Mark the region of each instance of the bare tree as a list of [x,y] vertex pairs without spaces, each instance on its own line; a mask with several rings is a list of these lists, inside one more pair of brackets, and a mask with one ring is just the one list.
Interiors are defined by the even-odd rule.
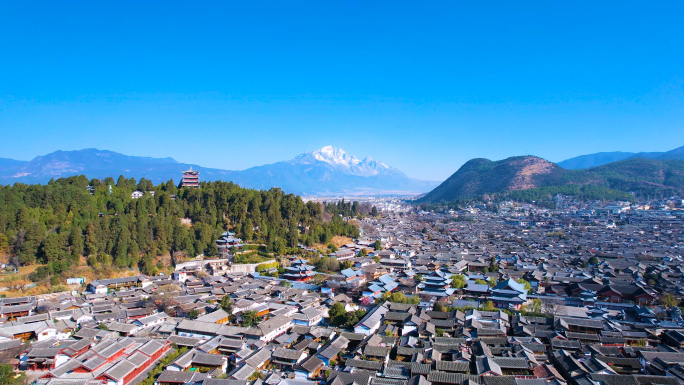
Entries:
[[11,264],[18,268],[19,266],[19,259],[18,255],[25,241],[25,237],[26,233],[24,229],[20,229],[14,238],[12,246],[11,255]]
[[177,304],[175,300],[179,293],[181,288],[176,285],[170,283],[169,285],[165,285],[158,288],[155,294],[150,297],[154,301],[155,305],[160,312],[165,312],[171,316],[175,315],[175,308]]
[[358,210],[359,214],[365,215],[369,215],[371,213],[372,209],[372,204],[369,202],[363,202],[358,205]]

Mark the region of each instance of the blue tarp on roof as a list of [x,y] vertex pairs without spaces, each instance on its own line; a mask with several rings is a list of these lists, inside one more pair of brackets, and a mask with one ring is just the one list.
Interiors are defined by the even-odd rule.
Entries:
[[291,283],[293,288],[300,289],[302,289],[312,291],[317,291],[321,288],[320,287],[319,285],[310,284],[298,282],[289,282]]
[[394,282],[394,278],[389,275],[390,274],[385,274],[385,275],[378,277],[380,278],[376,279],[384,284],[388,284]]

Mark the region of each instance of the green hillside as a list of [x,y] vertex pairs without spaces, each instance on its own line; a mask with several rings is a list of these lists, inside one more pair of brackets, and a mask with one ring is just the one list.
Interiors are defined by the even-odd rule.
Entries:
[[585,170],[567,170],[553,163],[534,156],[521,156],[495,161],[479,158],[469,161],[443,183],[425,196],[418,202],[431,203],[478,197],[485,194],[525,201],[537,200],[559,193],[573,195],[586,199],[631,199],[634,195],[657,194],[675,194],[684,190],[684,160],[660,160],[637,158],[616,162]]
[[608,187],[622,191],[631,191],[639,193],[654,193],[671,191],[673,193],[681,192],[684,187],[684,160],[660,160],[641,158],[635,158],[627,160],[611,163],[586,170],[589,172],[601,175],[606,181]]
[[[26,185],[0,186],[0,254],[8,256],[19,265],[46,264],[50,275],[57,276],[82,263],[83,256],[92,268],[122,267],[139,268],[146,274],[156,274],[155,257],[181,253],[191,258],[199,254],[215,257],[218,253],[215,241],[223,231],[233,231],[247,242],[265,245],[267,251],[279,254],[298,251],[299,242],[309,245],[330,242],[335,235],[358,236],[358,229],[337,216],[325,222],[322,206],[313,202],[304,203],[301,198],[276,188],[265,191],[246,189],[229,182],[201,182],[201,188],[177,188],[172,181],[155,185],[144,179],[138,181],[121,177],[115,182],[112,178],[88,180],[84,175],[55,180],[46,185]],[[147,192],[142,198],[132,200],[131,193],[136,190]],[[91,186],[92,196],[86,187]],[[191,222],[180,221],[186,218]]]

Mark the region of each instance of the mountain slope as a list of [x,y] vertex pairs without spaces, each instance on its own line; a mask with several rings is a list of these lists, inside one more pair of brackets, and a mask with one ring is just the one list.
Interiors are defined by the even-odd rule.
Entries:
[[120,175],[138,178],[144,177],[155,182],[165,181],[169,179],[179,180],[182,171],[194,166],[210,175],[218,174],[222,176],[225,171],[208,169],[193,165],[179,163],[171,158],[158,158],[129,156],[107,150],[89,149],[72,151],[57,151],[43,156],[39,156],[14,168],[0,166],[0,183],[7,184],[12,184],[16,182],[27,183],[44,183],[53,178],[57,178],[84,174],[91,178],[97,178],[102,179],[108,177],[116,178]]
[[589,175],[580,174],[564,169],[553,163],[534,156],[520,156],[497,161],[493,161],[479,158],[468,161],[462,167],[439,186],[425,196],[422,201],[430,202],[445,201],[507,191],[521,190],[541,187],[558,184],[564,184],[571,180],[578,179],[578,182],[589,183]]
[[129,156],[105,150],[89,149],[74,151],[58,151],[24,162],[5,159],[0,160],[0,184],[27,183],[45,183],[54,178],[85,174],[89,178],[102,179],[108,177],[116,178],[121,175],[138,179],[143,177],[156,183],[172,179],[179,181],[183,171],[192,168],[200,172],[200,179],[207,181],[221,180],[234,182],[244,187],[263,189],[278,187],[289,193],[312,195],[346,195],[413,194],[427,192],[439,183],[412,179],[401,172],[369,157],[361,160],[347,154],[343,150],[328,146],[316,151],[302,154],[291,160],[252,168],[241,171],[233,171],[201,167],[197,165],[180,163],[171,158],[156,158]]
[[26,161],[22,161],[6,158],[0,158],[0,168],[17,168],[27,163]]
[[613,189],[629,192],[634,191],[641,191],[670,190],[674,193],[680,191],[684,188],[684,161],[671,159],[665,160],[641,158],[633,158],[626,160],[608,164],[586,170],[587,172],[599,175],[605,180],[605,185]]
[[593,154],[583,155],[568,159],[557,163],[561,167],[567,169],[585,169],[594,167],[609,163],[610,163],[627,159],[634,157],[637,153],[623,152],[602,152]]
[[634,158],[608,164],[586,170],[567,170],[543,159],[531,156],[524,157],[514,157],[494,162],[486,159],[474,159],[469,161],[443,183],[420,200],[422,202],[440,202],[491,194],[525,190],[567,186],[598,186],[604,189],[644,194],[657,192],[672,194],[684,191],[684,160],[663,160],[640,158]]
[[586,169],[599,166],[610,163],[628,159],[637,158],[668,160],[684,160],[684,146],[665,152],[642,152],[638,153],[626,152],[604,152],[579,156],[556,163],[560,166],[567,169]]
[[684,160],[684,146],[668,151],[659,156],[657,159],[664,160]]
[[0,180],[5,176],[14,175],[21,167],[27,163],[26,161],[20,161],[12,159],[4,158],[0,158]]

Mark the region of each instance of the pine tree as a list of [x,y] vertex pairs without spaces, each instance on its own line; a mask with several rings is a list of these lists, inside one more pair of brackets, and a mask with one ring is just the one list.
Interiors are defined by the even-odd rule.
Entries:
[[129,246],[130,262],[129,267],[134,267],[139,264],[140,258],[140,254],[138,245],[136,241],[135,240],[131,240],[131,242]]
[[95,227],[92,222],[87,226],[84,244],[84,248],[85,254],[89,256],[93,256],[97,255],[99,250],[97,236],[96,232]]
[[61,242],[60,236],[55,233],[49,233],[41,245],[41,253],[43,263],[49,263],[59,261],[61,261],[64,253]]
[[123,267],[127,266],[131,263],[128,258],[128,248],[130,241],[130,234],[127,228],[123,228],[118,237],[115,244],[114,261],[115,266],[119,267]]
[[43,226],[37,222],[33,222],[28,226],[21,249],[19,252],[19,259],[22,265],[35,263],[39,247],[45,234],[45,230]]
[[84,242],[82,233],[80,228],[76,226],[72,226],[71,231],[69,235],[69,246],[71,258],[77,266],[79,260],[83,253],[84,246]]

